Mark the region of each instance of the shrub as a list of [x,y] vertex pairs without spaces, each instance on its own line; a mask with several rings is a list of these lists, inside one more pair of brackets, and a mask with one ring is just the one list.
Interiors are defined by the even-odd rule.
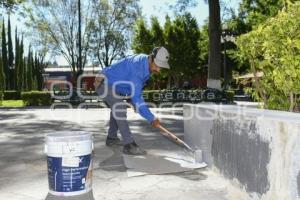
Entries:
[[225,95],[224,92],[217,89],[209,88],[208,88],[203,92],[202,96],[202,100],[204,101],[213,102],[221,102],[224,98]]
[[6,100],[20,100],[21,98],[21,93],[19,91],[11,90],[6,90],[8,91],[4,91],[4,95],[3,99]]
[[49,92],[37,91],[31,91],[29,92],[22,92],[21,94],[21,98],[26,106],[46,106],[51,105],[52,101],[51,94]]
[[147,102],[158,102],[160,98],[160,90],[146,90],[145,92],[144,90],[142,95],[146,103]]
[[234,90],[225,90],[225,95],[227,99],[229,102],[233,102],[234,98],[235,92]]
[[[300,4],[296,3],[279,13],[276,17],[272,18],[255,30],[241,36],[237,39],[238,53],[238,57],[242,60],[246,60],[249,62],[252,72],[254,75],[254,90],[248,89],[252,94],[255,99],[264,103],[264,107],[270,109],[296,111],[298,110],[298,102],[300,87],[300,22]],[[255,75],[260,71],[263,72],[263,77],[259,78]]]

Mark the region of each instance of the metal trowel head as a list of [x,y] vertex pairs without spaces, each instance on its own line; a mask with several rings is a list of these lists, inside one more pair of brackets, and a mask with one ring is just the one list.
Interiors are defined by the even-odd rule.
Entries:
[[202,151],[200,150],[191,150],[187,148],[185,150],[186,153],[190,154],[193,159],[193,161],[191,162],[197,163],[201,163],[203,162],[202,157]]

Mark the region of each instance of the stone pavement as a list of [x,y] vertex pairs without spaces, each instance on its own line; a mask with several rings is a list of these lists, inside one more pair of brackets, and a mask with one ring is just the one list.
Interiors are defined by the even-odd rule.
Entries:
[[[48,133],[65,130],[82,130],[87,131],[93,134],[95,150],[94,161],[93,188],[93,195],[95,200],[136,200],[140,199],[147,200],[190,199],[221,200],[232,199],[229,185],[226,180],[216,173],[208,169],[202,169],[181,173],[177,173],[165,175],[151,175],[128,178],[122,157],[121,148],[109,148],[105,146],[105,142],[107,127],[109,116],[109,109],[86,109],[78,110],[58,109],[54,110],[46,109],[20,109],[0,110],[0,200],[44,200],[48,192],[46,157],[43,152],[44,137]],[[182,149],[165,138],[158,131],[154,129],[136,113],[129,111],[128,117],[132,131],[138,144],[148,150],[182,151]],[[182,111],[177,109],[176,113],[172,113],[170,109],[164,109],[159,111],[162,122],[165,126],[182,138],[183,134],[183,130]]]

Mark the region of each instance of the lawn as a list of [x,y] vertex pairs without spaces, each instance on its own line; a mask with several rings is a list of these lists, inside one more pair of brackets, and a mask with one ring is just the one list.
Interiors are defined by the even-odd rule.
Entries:
[[2,104],[0,101],[0,107],[23,107],[24,105],[23,101],[21,100],[4,100],[3,102],[2,100]]

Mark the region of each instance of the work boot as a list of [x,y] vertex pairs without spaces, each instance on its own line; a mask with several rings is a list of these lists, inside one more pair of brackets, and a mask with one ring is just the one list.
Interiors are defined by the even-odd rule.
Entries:
[[146,151],[142,149],[134,142],[124,145],[123,149],[123,153],[129,155],[146,155]]
[[106,142],[106,146],[122,146],[122,143],[120,139],[119,138],[115,138],[107,137]]

